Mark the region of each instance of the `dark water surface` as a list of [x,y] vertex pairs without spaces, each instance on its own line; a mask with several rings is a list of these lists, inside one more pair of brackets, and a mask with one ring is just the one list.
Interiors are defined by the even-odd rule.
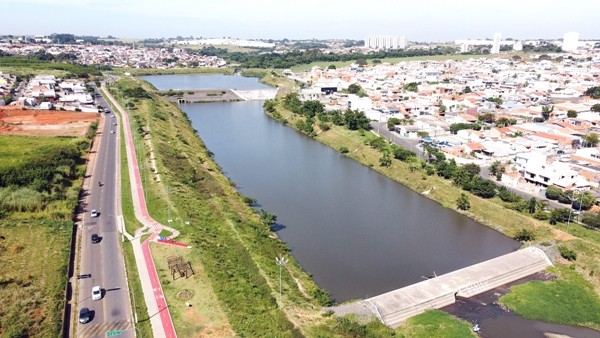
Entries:
[[[241,193],[256,198],[264,209],[278,216],[279,227],[278,234],[292,248],[292,253],[306,271],[312,274],[318,285],[328,290],[338,302],[375,295],[421,281],[423,276],[433,273],[442,274],[516,250],[519,243],[462,215],[447,209],[374,171],[266,116],[262,109],[262,102],[233,102],[183,105],[195,128],[227,176],[237,183]],[[212,78],[222,80],[222,76],[162,76],[144,78],[160,89],[177,88],[197,88],[210,85]],[[230,86],[214,85],[220,88],[238,87],[240,77],[228,77],[233,81]],[[185,84],[175,85],[180,78],[185,78]],[[253,88],[263,88],[259,83]]]

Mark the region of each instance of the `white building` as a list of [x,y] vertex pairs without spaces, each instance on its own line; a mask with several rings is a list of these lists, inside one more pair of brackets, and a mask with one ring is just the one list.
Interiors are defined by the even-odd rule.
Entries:
[[576,51],[579,43],[579,33],[575,32],[568,32],[564,34],[563,40],[562,49],[569,52]]
[[365,47],[375,49],[405,49],[407,46],[407,41],[406,36],[367,36],[365,39]]
[[490,52],[492,54],[499,54],[500,52],[501,34],[502,33],[495,33],[494,36],[493,41],[492,48]]

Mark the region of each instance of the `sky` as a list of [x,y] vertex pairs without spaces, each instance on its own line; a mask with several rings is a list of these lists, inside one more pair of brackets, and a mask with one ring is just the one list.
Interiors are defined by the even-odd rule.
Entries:
[[487,1],[457,0],[420,0],[412,1],[390,0],[354,1],[334,0],[0,0],[0,35],[45,35],[53,33],[68,33],[79,35],[106,36],[110,35],[121,38],[154,38],[184,36],[209,38],[276,39],[363,39],[369,35],[405,35],[409,41],[449,41],[473,38],[492,38],[495,32],[500,32],[503,38],[524,39],[542,38],[546,39],[561,38],[565,32],[578,31],[581,39],[600,39],[600,1],[513,0]]

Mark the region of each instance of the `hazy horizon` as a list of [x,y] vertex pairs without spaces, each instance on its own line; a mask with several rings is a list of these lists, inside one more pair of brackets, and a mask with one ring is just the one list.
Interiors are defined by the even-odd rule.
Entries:
[[187,0],[171,0],[167,3],[157,0],[0,0],[4,15],[0,27],[0,34],[27,35],[48,35],[52,33],[66,33],[104,37],[111,35],[116,37],[133,39],[185,37],[257,39],[346,39],[361,40],[370,35],[405,35],[409,41],[429,42],[453,41],[459,39],[479,39],[492,38],[495,32],[501,32],[503,39],[562,39],[564,33],[572,31],[579,32],[581,40],[591,40],[600,38],[596,15],[600,10],[600,3],[575,0],[566,5],[555,0],[545,1],[526,1],[506,0],[500,3],[484,3],[468,0],[459,4],[436,0],[425,0],[406,4],[391,0],[378,0],[358,6],[339,0],[334,0],[324,3],[314,0],[297,1],[265,0],[246,1],[236,0],[224,0],[217,2],[195,2]]

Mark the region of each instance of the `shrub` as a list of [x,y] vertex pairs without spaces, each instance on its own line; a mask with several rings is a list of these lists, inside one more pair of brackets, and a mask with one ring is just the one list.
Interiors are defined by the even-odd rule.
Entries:
[[465,193],[461,193],[461,194],[457,200],[456,202],[457,204],[457,208],[460,210],[467,210],[471,208],[470,202],[467,195]]
[[517,232],[513,237],[516,240],[521,242],[532,241],[536,238],[535,234],[532,230],[523,228]]
[[562,257],[570,261],[572,261],[576,260],[577,256],[577,253],[571,249],[563,245],[562,245],[558,247],[558,249]]
[[584,224],[591,226],[595,228],[600,228],[600,213],[596,212],[586,212],[582,214],[582,218],[581,219]]
[[342,154],[346,154],[349,153],[349,149],[347,147],[343,146],[342,147],[341,146],[339,150]]
[[557,200],[562,193],[562,189],[559,188],[559,187],[552,185],[553,186],[549,186],[546,190],[545,197],[551,200]]

